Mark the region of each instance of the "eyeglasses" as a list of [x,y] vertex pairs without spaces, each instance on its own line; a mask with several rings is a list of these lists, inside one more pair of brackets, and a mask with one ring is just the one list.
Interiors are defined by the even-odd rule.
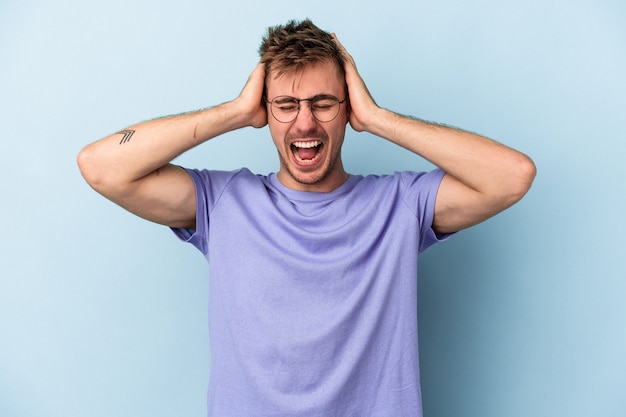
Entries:
[[312,98],[306,99],[299,99],[289,96],[279,96],[270,101],[266,99],[264,100],[270,105],[270,109],[273,116],[278,122],[285,123],[289,123],[295,120],[299,114],[301,102],[308,102],[311,112],[316,120],[323,123],[329,122],[335,119],[339,113],[340,109],[340,105],[346,101],[346,99],[340,101],[337,97],[330,95],[319,95]]

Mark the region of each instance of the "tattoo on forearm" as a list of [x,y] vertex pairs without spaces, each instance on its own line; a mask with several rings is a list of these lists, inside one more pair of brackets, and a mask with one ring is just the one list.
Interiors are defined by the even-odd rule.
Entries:
[[116,134],[120,134],[123,135],[123,136],[119,143],[121,145],[125,143],[129,142],[132,136],[135,132],[134,130],[123,130],[119,132]]

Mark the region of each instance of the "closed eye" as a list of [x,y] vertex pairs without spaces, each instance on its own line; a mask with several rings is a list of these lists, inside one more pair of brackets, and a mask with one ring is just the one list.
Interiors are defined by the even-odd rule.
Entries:
[[276,106],[278,110],[283,111],[296,111],[298,107],[297,104],[291,103],[280,104],[276,103]]

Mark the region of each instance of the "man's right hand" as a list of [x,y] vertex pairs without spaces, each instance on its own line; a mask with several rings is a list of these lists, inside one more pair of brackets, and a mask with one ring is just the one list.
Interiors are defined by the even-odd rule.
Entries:
[[238,97],[232,103],[240,106],[242,115],[247,115],[247,121],[246,125],[256,128],[261,128],[267,125],[267,107],[264,101],[263,95],[265,80],[265,71],[264,64],[259,63],[249,77],[243,89]]

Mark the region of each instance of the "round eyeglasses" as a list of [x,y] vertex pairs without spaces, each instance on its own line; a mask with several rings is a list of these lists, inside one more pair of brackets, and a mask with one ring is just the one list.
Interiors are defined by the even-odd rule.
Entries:
[[346,101],[346,99],[340,101],[337,97],[330,95],[319,95],[312,98],[306,99],[299,99],[289,96],[279,96],[270,101],[266,99],[265,100],[270,106],[270,110],[273,116],[278,122],[285,123],[289,123],[295,120],[299,114],[301,102],[308,102],[312,114],[317,121],[324,123],[329,122],[335,119],[339,113],[340,109],[340,105]]

